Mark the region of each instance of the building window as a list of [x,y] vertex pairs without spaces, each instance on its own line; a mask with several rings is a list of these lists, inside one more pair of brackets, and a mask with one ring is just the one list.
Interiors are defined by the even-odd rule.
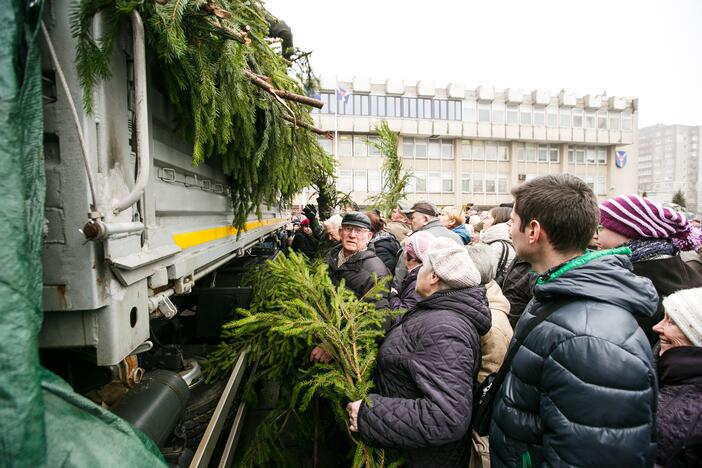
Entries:
[[571,127],[571,113],[570,109],[565,109],[561,108],[559,112],[559,126],[562,128],[567,128]]
[[373,144],[379,144],[379,138],[376,136],[369,136],[368,139],[368,155],[371,156],[381,156],[380,150]]
[[481,173],[474,173],[472,174],[473,178],[473,188],[475,193],[484,193],[484,175]]
[[414,139],[415,144],[414,149],[415,159],[427,159],[427,140],[423,139]]
[[497,159],[497,145],[493,143],[486,143],[485,146],[485,160],[492,161],[496,161]]
[[596,150],[593,148],[586,148],[586,163],[589,164],[595,164],[596,160]]
[[572,114],[572,124],[573,128],[582,128],[583,126],[583,110],[581,109],[573,109]]
[[368,192],[375,193],[381,192],[382,188],[381,171],[377,170],[368,170]]
[[406,158],[410,158],[410,159],[414,157],[414,143],[412,138],[404,137],[403,138],[403,146],[402,144],[403,152],[403,157]]
[[498,144],[497,147],[497,151],[498,155],[497,157],[498,161],[509,161],[509,154],[508,150],[507,145],[502,144]]
[[607,128],[607,111],[602,110],[604,111],[599,111],[597,114],[597,128],[600,130],[606,130]]
[[558,147],[554,146],[549,146],[549,148],[550,162],[554,163],[558,163],[560,158],[559,157],[559,151]]
[[499,174],[498,176],[497,185],[498,189],[498,193],[503,194],[508,193],[508,175],[504,174]]
[[339,135],[337,144],[338,152],[340,157],[345,157],[352,156],[353,153],[352,148],[353,150],[352,135]]
[[353,155],[359,157],[364,157],[368,155],[368,151],[366,139],[368,137],[361,135],[353,135]]
[[429,140],[428,145],[428,159],[441,159],[441,144],[440,140]]
[[448,160],[452,160],[454,159],[453,148],[453,141],[449,140],[442,140],[441,145],[441,155],[442,159]]
[[415,171],[414,173],[416,193],[427,193],[427,173],[424,171]]
[[333,154],[333,140],[324,137],[320,137],[319,136],[318,141],[322,149],[328,154]]
[[550,105],[552,106],[547,106],[546,110],[547,114],[547,126],[550,127],[557,127],[558,125],[558,109],[556,106]]
[[471,147],[471,154],[473,160],[485,160],[485,154],[484,143],[480,141],[473,141]]
[[545,113],[544,109],[540,108],[535,108],[533,113],[534,123],[535,126],[545,126]]
[[337,183],[338,190],[345,193],[351,192],[353,189],[353,170],[340,170]]
[[463,193],[471,193],[472,191],[472,185],[471,183],[472,177],[470,173],[464,173],[462,174],[461,185],[461,189]]
[[606,165],[607,163],[607,150],[603,148],[599,148],[597,151],[597,163],[599,164]]
[[592,129],[596,128],[595,127],[595,113],[593,112],[586,112],[585,115],[585,128]]
[[606,182],[606,176],[596,176],[595,181],[595,193],[598,195],[606,195],[607,193]]
[[427,191],[430,193],[440,193],[442,184],[441,181],[441,172],[428,172],[427,183]]
[[613,113],[613,112],[609,114],[609,126],[610,130],[619,131],[620,127],[620,113]]
[[365,170],[353,170],[353,188],[355,192],[367,192],[367,178]]
[[548,147],[544,145],[538,147],[538,162],[542,163],[543,162],[548,162],[549,155],[548,154]]
[[497,185],[496,183],[496,179],[492,177],[487,177],[485,180],[485,193],[493,194],[496,193],[496,189]]
[[493,102],[492,107],[492,122],[496,124],[505,124],[505,104],[501,103]]
[[622,130],[625,131],[631,131],[632,129],[632,121],[633,121],[631,113],[626,112],[622,114]]
[[417,99],[417,114],[418,118],[423,119],[432,119],[431,106],[431,99]]
[[476,122],[476,105],[475,101],[467,100],[462,102],[462,112],[463,120],[467,122]]
[[484,104],[480,103],[478,107],[478,121],[482,123],[487,123],[491,122],[491,105],[489,104]]
[[519,106],[520,112],[520,125],[532,125],[532,107],[529,105],[523,104]]
[[507,124],[516,125],[519,123],[519,108],[516,106],[507,106],[507,111],[506,118]]
[[472,159],[471,150],[471,146],[470,141],[466,140],[462,140],[461,143],[461,156],[463,160],[468,160]]
[[450,193],[454,192],[454,174],[451,172],[443,172],[441,178],[442,176],[442,193]]

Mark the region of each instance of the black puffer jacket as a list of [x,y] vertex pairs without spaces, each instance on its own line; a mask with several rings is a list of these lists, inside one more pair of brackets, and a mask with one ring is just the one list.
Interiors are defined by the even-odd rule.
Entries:
[[374,249],[376,254],[384,263],[390,272],[394,272],[398,259],[398,253],[401,249],[401,246],[397,239],[391,234],[387,232],[381,231],[376,233],[370,242]]
[[510,311],[508,317],[512,328],[514,328],[525,308],[533,296],[532,291],[532,283],[535,278],[536,274],[531,272],[531,264],[521,259],[517,255],[506,273],[502,287],[502,291],[504,295],[508,300],[510,304]]
[[656,459],[656,463],[664,468],[702,467],[702,347],[686,346],[671,348],[661,356],[658,363],[661,387],[660,392],[656,427],[658,448]]
[[374,284],[374,275],[379,279],[390,274],[383,262],[377,257],[373,248],[370,244],[366,250],[355,254],[339,267],[338,264],[338,255],[343,246],[340,244],[330,250],[327,256],[328,272],[334,284],[338,285],[344,278],[346,287],[351,290],[360,298],[370,290]]
[[657,295],[650,281],[632,274],[628,255],[613,255],[610,250],[587,254],[542,277],[534,287],[534,298],[527,307],[516,327],[515,339],[547,302],[564,299],[568,301],[532,330],[516,354],[493,407],[490,441],[492,467],[521,467],[530,458],[534,466],[571,466],[607,468],[651,467],[655,457],[654,427],[657,395],[656,379],[651,350],[644,334],[634,319],[635,315],[653,315],[657,304]]
[[401,448],[408,466],[421,467],[464,468],[468,463],[469,436],[468,430],[471,416],[473,383],[479,360],[479,336],[489,331],[491,321],[484,286],[473,288],[438,292],[420,302],[393,325],[379,351],[376,382],[378,394],[370,394],[371,406],[361,405],[358,418],[359,431],[363,440],[373,446]]

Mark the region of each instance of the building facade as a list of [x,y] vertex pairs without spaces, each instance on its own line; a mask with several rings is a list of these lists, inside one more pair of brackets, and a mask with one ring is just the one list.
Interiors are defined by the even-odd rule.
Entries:
[[639,164],[638,168],[639,182],[639,191],[660,202],[671,202],[675,193],[679,190],[684,193],[687,203],[687,209],[699,216],[702,209],[702,177],[699,164],[699,144],[702,137],[702,126],[666,125],[661,124],[643,128],[639,130]]
[[516,185],[540,175],[560,173],[571,173],[585,180],[601,199],[624,192],[636,192],[637,99],[589,95],[580,97],[564,92],[554,94],[539,90],[527,93],[520,89],[497,90],[486,86],[470,89],[455,82],[440,88],[429,82],[405,83],[399,80],[374,81],[356,76],[353,80],[321,79],[321,98],[326,106],[313,114],[318,126],[337,135],[336,140],[320,139],[320,143],[338,160],[337,189],[350,194],[359,205],[366,205],[368,196],[380,191],[382,186],[382,158],[368,141],[373,139],[374,127],[384,119],[400,136],[399,151],[405,170],[412,173],[409,201],[428,200],[440,206],[474,204],[478,206],[492,206],[511,201],[510,190]]

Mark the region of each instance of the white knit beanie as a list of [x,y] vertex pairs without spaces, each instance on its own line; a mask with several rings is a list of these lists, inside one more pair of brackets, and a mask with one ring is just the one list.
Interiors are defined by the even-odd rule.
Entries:
[[702,346],[702,288],[695,288],[678,291],[663,299],[663,305],[667,314],[671,318],[693,345],[698,346]]
[[437,238],[430,246],[425,255],[425,264],[429,265],[442,282],[452,289],[457,289],[478,286],[480,283],[480,274],[474,264],[470,256],[463,246],[448,238]]

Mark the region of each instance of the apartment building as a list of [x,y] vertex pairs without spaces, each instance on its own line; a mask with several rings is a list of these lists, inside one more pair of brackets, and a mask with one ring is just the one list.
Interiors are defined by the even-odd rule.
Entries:
[[668,125],[660,124],[639,129],[639,163],[638,167],[639,183],[638,191],[660,202],[671,202],[674,195],[678,190],[682,191],[687,201],[687,209],[699,216],[702,211],[702,192],[699,162],[699,144],[702,137],[702,126]]

